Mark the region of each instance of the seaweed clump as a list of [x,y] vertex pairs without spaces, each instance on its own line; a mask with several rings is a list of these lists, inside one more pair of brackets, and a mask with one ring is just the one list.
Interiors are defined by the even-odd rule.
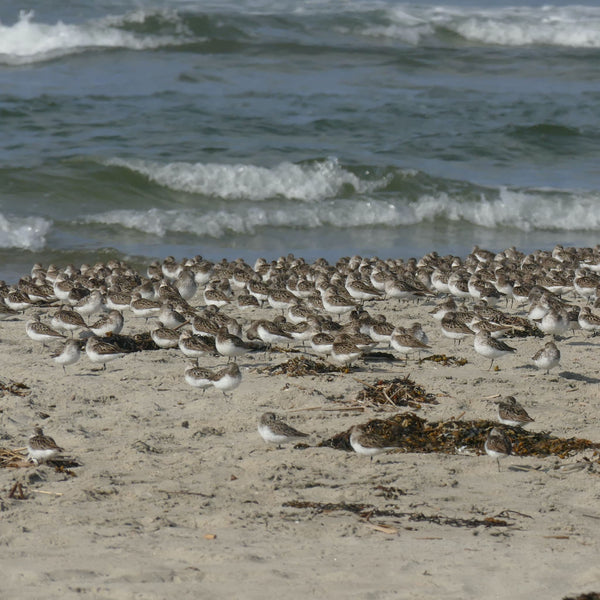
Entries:
[[419,360],[419,365],[426,361],[434,362],[443,366],[463,366],[469,362],[466,358],[461,358],[454,356],[448,356],[444,354],[433,354],[435,355],[430,355]]
[[420,408],[420,404],[437,404],[436,396],[426,391],[407,376],[402,378],[396,378],[392,380],[380,380],[373,384],[366,384],[362,382],[364,387],[358,394],[356,398],[357,402],[362,403],[366,402],[375,405],[391,405],[397,407],[408,406],[412,408]]
[[261,371],[274,375],[286,375],[292,377],[296,377],[332,373],[339,373],[346,372],[346,369],[329,364],[322,361],[315,361],[303,356],[298,356],[272,367],[267,368]]
[[367,522],[373,517],[382,517],[400,519],[406,519],[413,522],[427,522],[438,525],[470,528],[483,527],[487,528],[494,527],[511,527],[514,523],[502,518],[497,518],[502,515],[484,517],[483,519],[450,517],[438,514],[428,515],[424,513],[401,511],[390,508],[381,509],[372,505],[353,503],[329,503],[293,500],[283,503],[283,507],[295,509],[307,509],[313,511],[313,514],[326,514],[339,511],[356,514]]
[[[455,454],[460,449],[482,452],[489,429],[500,426],[496,422],[486,420],[466,421],[453,420],[431,423],[411,412],[395,415],[387,419],[375,419],[363,425],[366,432],[375,434],[384,439],[389,446],[395,446],[402,452]],[[552,455],[562,459],[585,450],[600,451],[600,443],[580,438],[560,438],[545,432],[530,432],[518,427],[503,427],[513,445],[512,451],[514,455],[543,457]],[[320,446],[350,451],[351,447],[349,441],[350,429],[319,443]]]
[[8,382],[0,381],[0,397],[6,394],[16,395],[21,397],[26,396],[30,394],[30,389],[25,383],[9,380]]

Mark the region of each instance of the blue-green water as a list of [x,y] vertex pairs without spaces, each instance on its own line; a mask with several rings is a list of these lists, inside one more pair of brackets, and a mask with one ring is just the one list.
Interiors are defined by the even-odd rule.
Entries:
[[118,256],[142,263],[154,257],[203,255],[209,258],[272,258],[291,252],[309,258],[353,254],[407,257],[433,250],[463,254],[476,244],[495,249],[516,245],[524,250],[561,244],[595,245],[600,239],[600,7],[562,4],[512,7],[505,2],[411,3],[350,0],[300,2],[243,0],[227,3],[175,0],[130,2],[99,0],[91,4],[46,0],[34,6],[1,3],[0,17],[0,278],[13,280],[36,262],[75,263]]

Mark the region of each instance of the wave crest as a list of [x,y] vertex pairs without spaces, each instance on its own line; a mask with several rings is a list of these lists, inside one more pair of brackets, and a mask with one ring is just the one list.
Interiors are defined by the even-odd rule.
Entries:
[[186,233],[203,237],[220,238],[233,234],[254,234],[261,228],[290,228],[310,230],[325,227],[350,230],[354,228],[407,226],[430,222],[462,222],[491,229],[511,228],[523,231],[544,230],[591,231],[600,230],[600,211],[597,193],[573,195],[563,192],[536,190],[513,190],[501,188],[482,192],[479,198],[467,200],[461,195],[454,195],[444,192],[433,195],[422,194],[417,201],[407,202],[400,199],[390,201],[368,198],[334,199],[308,204],[278,204],[274,206],[239,205],[229,210],[202,211],[193,209],[171,210],[153,208],[147,211],[127,210],[115,210],[85,217],[83,221],[88,224],[102,224],[117,225],[163,237],[170,233]]
[[151,49],[167,45],[182,44],[187,42],[175,15],[165,13],[162,17],[175,25],[171,34],[162,35],[139,33],[127,29],[157,16],[149,15],[142,11],[119,17],[108,17],[79,24],[68,24],[61,21],[51,24],[34,22],[34,11],[20,11],[18,21],[12,25],[6,25],[0,22],[0,64],[19,65],[39,62],[92,49],[121,48],[136,50]]
[[312,202],[336,196],[348,185],[354,192],[367,193],[386,186],[390,180],[388,176],[372,181],[365,180],[341,167],[335,159],[303,165],[285,162],[271,168],[240,164],[235,165],[212,163],[172,163],[164,165],[147,161],[112,159],[106,164],[125,168],[141,174],[159,185],[173,190],[219,198],[226,200],[241,200],[260,201],[272,198],[282,198]]
[[31,217],[21,218],[15,217],[9,218],[0,213],[0,248],[18,248],[28,250],[40,250],[46,245],[46,236],[51,227],[51,222],[39,217]]
[[538,7],[505,7],[497,9],[465,9],[441,7],[427,8],[410,7],[392,8],[387,11],[388,22],[367,26],[364,31],[365,35],[395,39],[403,43],[416,44],[447,40],[448,34],[456,35],[469,43],[506,46],[549,46],[591,48],[600,48],[600,9],[586,6]]

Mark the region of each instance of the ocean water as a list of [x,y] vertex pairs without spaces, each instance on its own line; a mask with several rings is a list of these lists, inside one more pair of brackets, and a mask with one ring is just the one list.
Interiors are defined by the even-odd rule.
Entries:
[[308,258],[350,255],[409,257],[429,252],[466,254],[475,243],[491,249],[594,245],[600,241],[600,6],[567,3],[518,5],[490,0],[444,3],[349,0],[239,0],[234,2],[98,0],[88,3],[59,0],[37,0],[32,4],[0,2],[0,277],[12,282],[35,262],[65,264],[119,257],[141,266],[154,258],[202,255],[210,259],[263,256],[268,259],[290,252]]

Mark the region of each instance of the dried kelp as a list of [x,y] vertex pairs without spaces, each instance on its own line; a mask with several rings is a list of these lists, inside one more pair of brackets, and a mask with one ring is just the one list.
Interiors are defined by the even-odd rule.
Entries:
[[7,382],[0,380],[0,396],[7,394],[15,395],[23,397],[31,394],[30,389],[25,383],[8,380]]
[[463,366],[468,363],[468,359],[452,356],[448,356],[444,354],[435,354],[423,358],[419,360],[419,365],[427,361],[434,362],[443,366]]
[[297,356],[277,365],[260,369],[260,373],[267,373],[271,375],[286,375],[292,377],[315,375],[322,374],[346,372],[346,369],[321,361],[316,361],[303,356]]
[[[425,421],[413,413],[396,414],[389,419],[374,419],[363,425],[365,434],[372,434],[385,441],[387,446],[399,446],[399,442],[405,438],[408,432],[415,432],[423,428]],[[351,451],[350,438],[350,429],[319,443],[318,447],[330,447],[342,450]]]
[[7,468],[23,466],[22,465],[25,459],[25,456],[17,450],[13,450],[6,448],[0,448],[0,468]]
[[[440,422],[428,422],[413,413],[403,413],[384,420],[376,419],[368,422],[365,426],[366,433],[373,433],[384,439],[387,445],[398,447],[402,452],[455,454],[459,448],[483,452],[483,448],[488,431],[493,427],[502,427],[497,423],[485,420],[469,421],[452,420]],[[504,426],[503,429],[511,440],[513,446],[512,451],[514,455],[543,457],[552,455],[562,458],[587,450],[600,450],[600,444],[586,439],[574,438],[560,438],[545,432],[530,432],[521,428]],[[319,446],[351,451],[349,440],[350,429],[321,442]]]
[[590,593],[586,593],[575,596],[564,597],[563,600],[600,600],[600,593],[594,592],[588,592]]
[[356,402],[366,402],[377,405],[389,405],[397,407],[404,406],[408,406],[414,408],[419,408],[421,404],[425,403],[430,404],[437,404],[436,395],[428,393],[420,386],[407,376],[402,378],[396,378],[392,380],[380,380],[373,384],[368,384],[362,381],[364,387],[357,395]]
[[315,514],[324,514],[338,511],[356,514],[366,519],[374,517],[381,517],[401,519],[407,519],[413,522],[427,522],[439,525],[474,528],[482,526],[487,528],[492,527],[509,527],[515,524],[493,515],[482,519],[470,518],[457,518],[438,514],[428,515],[422,513],[401,511],[390,509],[380,509],[372,505],[348,503],[329,503],[302,501],[290,501],[283,504],[285,508],[308,509],[313,510]]
[[121,350],[125,352],[136,352],[148,350],[157,350],[161,348],[153,341],[149,332],[143,332],[132,336],[126,335],[117,335],[113,334],[104,339],[108,342],[116,346]]
[[537,326],[526,319],[513,316],[510,316],[504,324],[509,325],[511,329],[507,329],[503,334],[505,337],[512,338],[534,337],[543,338],[544,334]]

